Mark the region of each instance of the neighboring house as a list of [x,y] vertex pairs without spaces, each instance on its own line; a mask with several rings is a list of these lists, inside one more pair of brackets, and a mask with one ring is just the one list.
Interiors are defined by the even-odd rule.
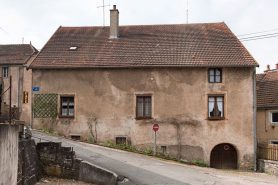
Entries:
[[261,144],[267,143],[272,144],[278,144],[278,64],[276,64],[276,69],[270,70],[269,64],[266,71],[262,74],[256,74],[257,88],[257,134],[258,142]]
[[157,145],[163,152],[190,160],[201,160],[217,168],[229,168],[250,169],[254,168],[254,153],[256,144],[254,139],[255,93],[255,68],[259,65],[230,30],[225,23],[123,26],[118,26],[118,11],[115,7],[111,10],[110,27],[59,27],[29,67],[33,72],[33,87],[37,87],[38,91],[33,92],[34,97],[34,111],[33,128],[39,128],[48,129],[76,139],[92,139],[97,143],[110,141],[114,143],[127,143],[138,148],[153,148],[153,134],[152,125],[157,122],[160,127],[157,133]]
[[12,118],[18,120],[25,121],[26,125],[31,123],[31,106],[32,70],[26,70],[26,66],[32,61],[38,52],[38,50],[31,44],[18,44],[16,45],[0,45],[0,84],[1,104],[0,108],[1,118],[1,122],[7,121],[9,116],[10,98],[10,94],[9,90],[10,84],[10,76],[12,76],[12,95],[11,93]]

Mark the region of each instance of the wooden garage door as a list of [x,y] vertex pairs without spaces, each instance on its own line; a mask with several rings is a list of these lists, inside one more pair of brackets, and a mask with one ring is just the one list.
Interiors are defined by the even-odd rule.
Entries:
[[237,152],[235,148],[230,144],[226,143],[222,144],[220,144],[213,148],[212,153],[211,151],[210,165],[212,168],[225,169],[237,169]]

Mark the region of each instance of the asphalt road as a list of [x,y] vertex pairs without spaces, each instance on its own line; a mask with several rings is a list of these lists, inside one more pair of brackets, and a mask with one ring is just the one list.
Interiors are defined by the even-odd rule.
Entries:
[[118,184],[128,185],[132,184],[141,185],[216,185],[267,185],[278,184],[278,177],[273,176],[262,173],[232,171],[220,170],[182,164],[163,160],[152,157],[134,153],[109,148],[91,144],[71,140],[39,132],[32,131],[35,141],[40,142],[37,138],[42,138],[41,142],[51,141],[56,142],[62,142],[62,146],[66,146],[73,147],[77,157],[96,165],[100,166],[114,172],[119,175],[126,177],[129,180]]

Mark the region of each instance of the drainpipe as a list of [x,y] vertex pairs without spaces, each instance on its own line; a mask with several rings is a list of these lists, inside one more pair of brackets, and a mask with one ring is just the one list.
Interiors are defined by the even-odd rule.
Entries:
[[256,113],[257,109],[256,100],[256,67],[254,67],[253,78],[253,119],[254,135],[254,171],[257,171],[257,143],[256,130],[257,132],[256,125]]
[[20,72],[20,67],[18,67],[18,71],[17,82],[18,83],[17,86],[17,106],[19,109],[19,94],[20,82],[19,84],[20,76],[19,78]]

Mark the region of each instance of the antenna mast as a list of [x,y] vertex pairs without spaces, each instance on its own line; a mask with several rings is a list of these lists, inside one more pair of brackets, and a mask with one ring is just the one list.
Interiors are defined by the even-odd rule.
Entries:
[[188,0],[187,1],[187,25],[188,23]]
[[103,8],[103,26],[105,26],[105,6],[110,6],[110,2],[109,5],[104,5],[104,0],[103,1],[103,5],[101,6],[97,6],[97,8]]

